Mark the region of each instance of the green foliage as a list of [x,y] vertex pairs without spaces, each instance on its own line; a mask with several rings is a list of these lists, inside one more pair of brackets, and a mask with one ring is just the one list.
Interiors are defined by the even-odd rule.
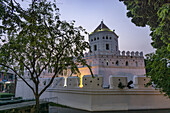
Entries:
[[[0,14],[0,22],[2,22],[0,26],[0,38],[1,42],[0,49],[0,64],[3,68],[10,69],[24,81],[32,90],[37,100],[42,93],[50,86],[56,76],[61,73],[69,67],[73,73],[80,73],[76,63],[79,63],[83,65],[87,65],[90,68],[86,63],[86,61],[82,58],[84,57],[83,52],[89,48],[89,43],[84,41],[84,36],[81,35],[81,33],[86,31],[81,27],[74,27],[74,21],[69,23],[65,21],[61,21],[59,18],[58,9],[56,6],[55,2],[44,0],[31,0],[28,8],[24,8],[18,3],[14,0],[0,0],[0,7],[1,5]],[[39,78],[44,70],[53,70],[53,75],[50,82],[46,86],[42,91],[38,92]],[[36,88],[35,89],[27,83],[23,77],[25,71],[28,71],[31,76],[31,79],[34,83]]]
[[170,56],[170,45],[169,26],[170,16],[169,9],[170,5],[169,0],[120,0],[118,1],[123,1],[124,3],[127,7],[128,13],[127,11],[127,16],[133,20],[131,20],[135,25],[140,26],[142,26],[143,27],[147,25],[150,26],[151,33],[150,35],[152,38],[153,42],[151,43],[153,47],[157,49],[155,54],[151,54],[147,55],[146,64],[147,76],[151,77],[151,81],[155,84],[156,84],[156,88],[162,88],[161,91],[166,93],[169,97],[170,95],[170,68],[168,62],[169,64]]
[[150,86],[153,82],[154,83],[156,88],[160,88],[161,93],[162,92],[165,92],[165,96],[166,94],[170,99],[170,60],[169,51],[165,49],[158,49],[155,54],[150,54],[146,55],[146,60],[145,58],[146,66],[146,75],[150,77],[151,79],[150,84],[149,82]]

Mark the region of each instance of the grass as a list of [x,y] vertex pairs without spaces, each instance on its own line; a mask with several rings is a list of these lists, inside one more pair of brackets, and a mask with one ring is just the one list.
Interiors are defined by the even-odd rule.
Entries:
[[14,96],[14,94],[10,93],[0,93],[0,98],[6,98]]

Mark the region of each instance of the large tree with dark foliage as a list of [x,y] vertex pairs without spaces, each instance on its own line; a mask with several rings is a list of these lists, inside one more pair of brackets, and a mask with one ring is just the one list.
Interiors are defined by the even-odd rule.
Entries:
[[[34,0],[26,1],[26,3],[30,3],[28,7],[24,7],[15,0],[0,0],[0,38],[1,42],[0,49],[0,64],[3,70],[8,69],[12,70],[15,74],[23,80],[32,90],[35,96],[37,109],[37,112],[39,112],[39,98],[44,91],[51,85],[55,77],[69,67],[73,73],[79,73],[79,71],[76,63],[79,63],[83,65],[87,65],[89,67],[86,62],[83,58],[83,52],[90,47],[88,43],[84,41],[84,36],[81,35],[81,31],[85,33],[85,30],[81,27],[74,27],[74,21],[69,23],[65,21],[61,21],[59,18],[58,9],[56,5],[55,1],[48,2],[47,0]],[[39,92],[39,85],[40,81],[39,79],[42,73],[45,69],[53,70],[53,75],[49,83]],[[24,71],[28,71],[30,74],[30,78],[35,85],[35,89],[24,79],[23,74],[24,76]],[[25,2],[24,0],[21,1]]]
[[139,26],[144,27],[147,25],[149,26],[151,31],[150,35],[152,38],[153,42],[151,43],[154,48],[156,48],[156,52],[151,54],[146,55],[146,70],[147,74],[146,75],[151,78],[150,84],[153,82],[156,86],[154,87],[159,88],[160,88],[160,90],[170,97],[170,42],[169,31],[170,31],[169,27],[170,15],[169,10],[170,4],[170,0],[118,0],[121,1],[127,6],[127,11],[128,9],[127,15],[136,26]]

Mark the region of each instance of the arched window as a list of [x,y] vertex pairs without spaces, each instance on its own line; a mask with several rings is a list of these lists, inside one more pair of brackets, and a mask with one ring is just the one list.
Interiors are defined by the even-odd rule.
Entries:
[[99,37],[97,37],[97,40],[99,40]]
[[116,61],[116,65],[119,66],[119,61]]
[[96,38],[94,38],[94,41],[96,41]]
[[93,40],[94,39],[91,39],[91,43]]
[[112,37],[109,38],[112,39]]
[[128,66],[128,61],[126,61],[126,66]]
[[104,39],[105,39],[104,35],[103,38]]
[[106,39],[108,39],[108,36],[106,36]]

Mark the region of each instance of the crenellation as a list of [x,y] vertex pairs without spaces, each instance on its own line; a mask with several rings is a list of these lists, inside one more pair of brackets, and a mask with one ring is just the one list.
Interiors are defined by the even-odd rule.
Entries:
[[94,79],[91,75],[87,75],[83,77],[83,88],[96,89],[102,89],[103,87],[103,77],[99,76],[95,76]]
[[126,53],[126,56],[130,56],[130,52],[128,50]]
[[140,52],[140,57],[143,57],[143,52]]
[[73,76],[75,77],[68,77],[67,80],[67,87],[70,88],[79,88],[80,80],[80,79],[81,78],[77,77]]
[[132,58],[134,55],[134,51],[132,51],[131,54]]
[[[122,75],[110,75],[109,78],[109,83],[108,88],[111,89],[128,89],[128,82],[132,81],[131,82],[131,86],[133,86],[129,89],[153,89],[153,87],[149,86],[150,87],[146,87],[146,85],[150,80],[151,79],[143,75],[134,75],[132,79],[128,79],[128,76]],[[64,88],[66,87],[71,89],[74,88],[81,88],[79,87],[80,83],[80,78],[75,76],[70,77],[66,78],[67,79],[66,82],[64,77],[56,77],[50,88]],[[84,75],[83,78],[82,82],[83,86],[82,88],[89,89],[104,89],[103,81],[104,77],[100,75],[101,76],[96,75],[95,74],[93,78],[92,75]],[[40,81],[40,89],[44,88],[49,82],[50,79],[45,78],[41,78]]]
[[153,88],[150,86],[146,87],[147,83],[149,83],[150,79],[151,78],[147,78],[146,76],[134,76],[133,80],[134,84],[134,88],[137,89],[146,89]]
[[109,80],[110,85],[110,89],[122,89],[126,88],[127,84],[127,77],[121,76],[114,76],[110,75]]
[[125,51],[122,51],[122,56],[125,56]]
[[129,58],[129,57],[133,58],[134,57],[143,57],[143,52],[140,52],[140,54],[137,50],[136,52],[132,51],[133,52],[127,51],[117,51],[117,53],[113,53],[109,51],[105,52],[97,51],[93,52],[91,52],[85,53],[85,57],[91,57],[92,56],[97,57],[101,55],[105,57],[107,56],[111,57],[118,56],[116,57],[121,57],[121,56]]
[[64,87],[65,79],[64,77],[56,77],[53,82],[51,86],[53,88],[58,88],[61,87],[59,88]]
[[137,57],[139,56],[139,52],[137,50],[135,53],[136,58]]

